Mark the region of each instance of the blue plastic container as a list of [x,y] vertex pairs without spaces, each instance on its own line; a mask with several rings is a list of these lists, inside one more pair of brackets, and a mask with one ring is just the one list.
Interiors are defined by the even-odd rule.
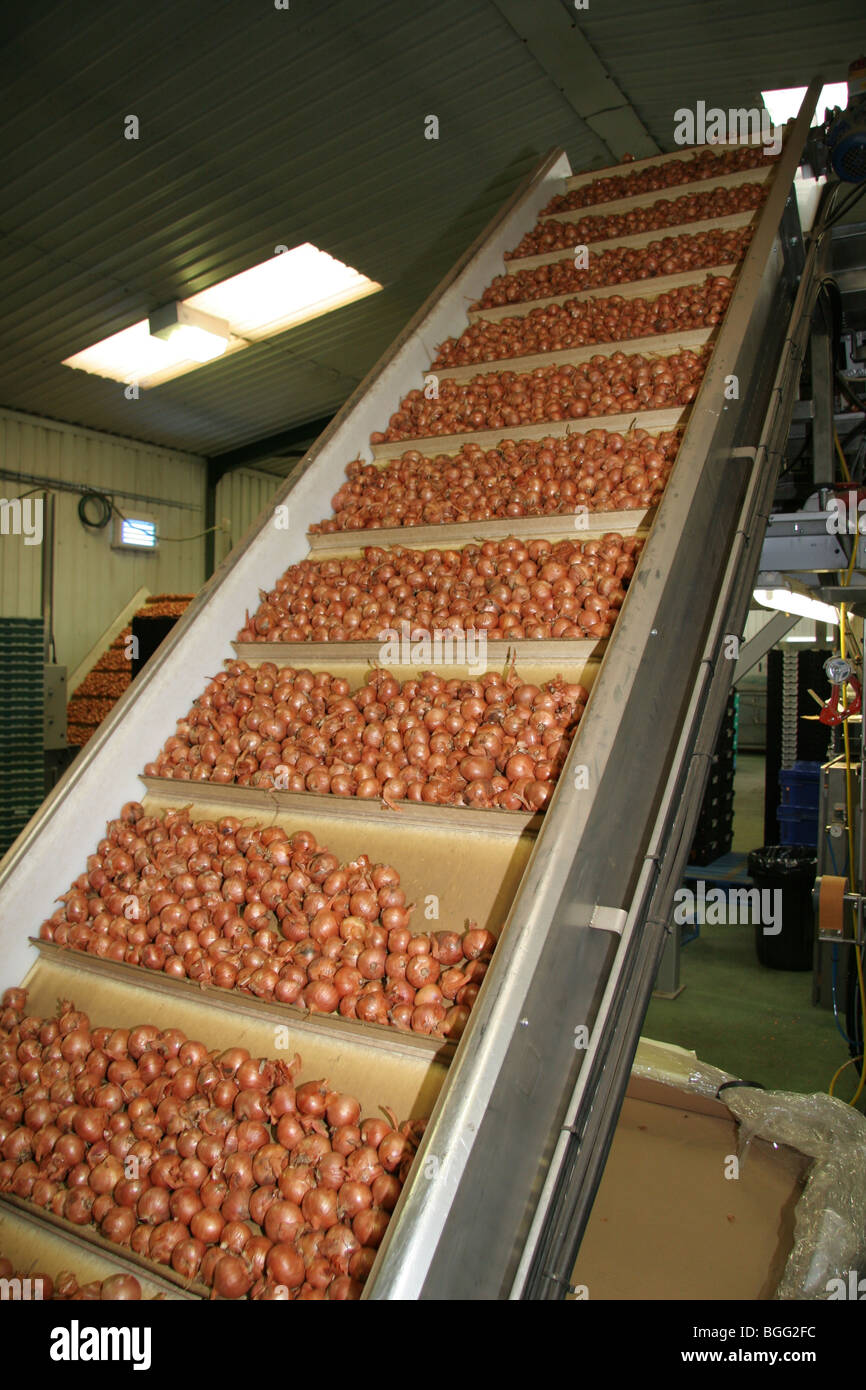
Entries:
[[782,806],[805,808],[817,811],[819,799],[821,763],[809,761],[798,761],[790,768],[781,770],[779,774],[779,782]]
[[791,846],[806,846],[816,847],[818,839],[818,822],[817,809],[783,805],[778,807],[777,812],[781,844]]

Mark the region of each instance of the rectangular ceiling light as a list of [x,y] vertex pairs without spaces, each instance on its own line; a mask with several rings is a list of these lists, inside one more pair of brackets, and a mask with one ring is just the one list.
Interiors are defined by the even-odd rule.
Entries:
[[777,573],[759,574],[753,596],[756,602],[764,607],[838,626],[839,614],[835,608],[811,596],[805,588],[796,581]]
[[185,302],[194,308],[228,321],[235,333],[250,341],[263,339],[379,291],[382,286],[309,243],[305,243],[188,298]]
[[[764,91],[761,94],[764,105],[769,112],[774,126],[782,125],[797,114],[807,91],[807,86],[793,88]],[[816,125],[823,122],[825,109],[838,106],[844,109],[848,102],[848,85],[845,81],[826,85],[821,90],[811,124]]]
[[196,369],[214,357],[228,355],[383,289],[381,285],[308,243],[278,254],[265,262],[161,310],[154,315],[64,360],[64,365],[141,388],[152,387]]

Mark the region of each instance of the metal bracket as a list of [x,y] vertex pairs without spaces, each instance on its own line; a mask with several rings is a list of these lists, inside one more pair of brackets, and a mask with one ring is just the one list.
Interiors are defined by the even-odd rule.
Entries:
[[621,937],[627,920],[627,911],[621,907],[617,909],[596,904],[590,918],[589,927],[611,932]]

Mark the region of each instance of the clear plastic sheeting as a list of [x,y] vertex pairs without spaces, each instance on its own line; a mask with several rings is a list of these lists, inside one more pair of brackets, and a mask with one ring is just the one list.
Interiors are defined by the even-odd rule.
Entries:
[[741,1125],[741,1157],[754,1137],[794,1148],[813,1160],[805,1190],[795,1210],[795,1241],[775,1296],[780,1299],[824,1299],[848,1297],[852,1272],[855,1280],[866,1259],[866,1118],[843,1102],[822,1093],[809,1095],[737,1088],[724,1092],[722,1098]]
[[715,1099],[720,1086],[724,1083],[735,1079],[730,1074],[699,1060],[694,1052],[674,1045],[641,1038],[632,1067],[632,1076],[650,1080]]
[[812,1160],[804,1191],[796,1206],[794,1244],[774,1297],[781,1300],[821,1300],[856,1297],[857,1280],[866,1263],[866,1118],[846,1104],[822,1093],[808,1095],[743,1086],[729,1087],[718,1096],[719,1087],[734,1077],[699,1060],[694,1052],[670,1045],[641,1038],[631,1074],[724,1102],[740,1126],[740,1158],[745,1158],[754,1139],[796,1150]]

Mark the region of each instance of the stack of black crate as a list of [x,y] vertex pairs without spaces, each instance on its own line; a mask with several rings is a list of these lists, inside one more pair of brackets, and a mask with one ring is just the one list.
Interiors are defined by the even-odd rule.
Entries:
[[733,834],[734,776],[736,761],[738,714],[738,696],[733,692],[727,706],[723,722],[714,751],[713,761],[688,862],[700,866],[709,864],[731,851]]
[[42,619],[4,618],[0,619],[0,800],[0,857],[4,854],[26,825],[43,800],[45,792],[44,723],[44,632]]

